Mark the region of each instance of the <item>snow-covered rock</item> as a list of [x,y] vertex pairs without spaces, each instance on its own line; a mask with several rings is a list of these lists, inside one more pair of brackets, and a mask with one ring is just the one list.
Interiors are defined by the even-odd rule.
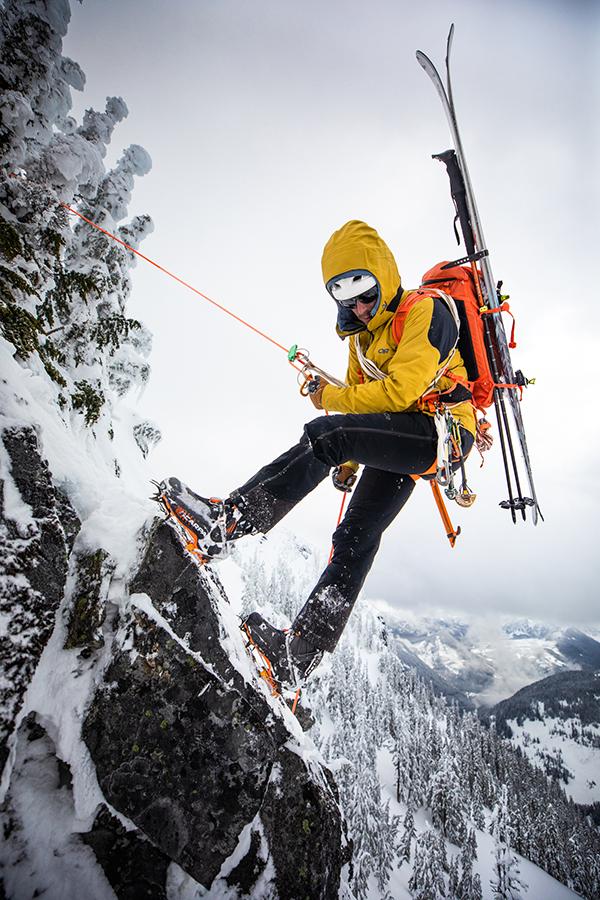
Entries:
[[282,700],[272,698],[245,652],[237,619],[215,574],[200,572],[188,561],[149,499],[151,471],[146,460],[161,434],[158,426],[137,416],[134,402],[148,380],[151,336],[141,323],[126,317],[134,254],[80,220],[71,220],[61,202],[85,197],[84,213],[136,249],[153,227],[149,215],[126,220],[135,179],[151,170],[150,155],[137,144],[126,148],[113,170],[105,171],[106,147],[128,109],[121,98],[109,98],[103,112],[88,110],[80,127],[69,116],[71,87],[82,89],[85,79],[78,65],[60,55],[69,16],[68,0],[9,0],[0,7],[1,73],[4,87],[0,144],[7,168],[0,177],[0,395],[0,765],[2,772],[1,895],[16,900],[43,895],[51,900],[183,896],[281,896],[336,897],[347,853],[335,783],[315,747]]

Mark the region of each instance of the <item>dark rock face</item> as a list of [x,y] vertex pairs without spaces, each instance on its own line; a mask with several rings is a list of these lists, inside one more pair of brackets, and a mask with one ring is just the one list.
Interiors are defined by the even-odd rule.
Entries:
[[[116,686],[98,695],[85,725],[84,736],[95,762],[102,790],[109,802],[135,822],[160,848],[203,884],[211,884],[223,861],[234,851],[240,830],[257,813],[277,748],[259,715],[234,692],[140,612],[135,613],[135,660],[132,664],[129,652],[118,654],[107,672],[107,682]],[[197,853],[199,842],[207,844],[202,853]]]
[[[183,557],[168,525],[157,525],[150,532],[144,561],[131,585],[132,601],[130,618],[121,622],[112,659],[105,676],[105,687],[96,694],[84,724],[83,735],[96,766],[100,786],[109,803],[134,822],[159,850],[206,888],[214,882],[227,860],[236,852],[235,863],[223,878],[250,894],[263,875],[268,857],[276,873],[271,893],[284,899],[337,897],[343,857],[341,819],[334,790],[324,770],[314,763],[311,771],[293,750],[294,738],[281,718],[254,685],[245,681],[220,642],[225,638],[232,641],[218,608],[227,601],[217,577],[208,570],[202,573]],[[168,628],[160,621],[136,594],[147,594]]]
[[340,868],[348,859],[339,852],[331,856],[331,837],[328,830],[337,817],[337,790],[329,772],[324,783],[307,780],[304,762],[295,754],[287,751],[280,755],[275,772],[276,776],[265,796],[261,813],[261,817],[277,876],[277,887],[280,900],[289,900],[338,897]]
[[249,849],[240,862],[225,878],[227,884],[231,887],[237,888],[244,895],[248,896],[266,867],[266,859],[262,851],[262,843],[260,833],[256,830],[251,832]]
[[91,831],[81,836],[84,843],[92,849],[115,893],[119,900],[167,900],[165,885],[170,860],[147,841],[143,839],[135,832],[127,831],[105,806],[98,814]]
[[11,475],[23,503],[30,508],[31,520],[26,524],[13,521],[6,513],[6,490],[4,481],[0,482],[0,565],[6,577],[0,584],[0,614],[8,620],[7,634],[0,643],[0,772],[7,758],[6,742],[13,729],[14,720],[29,682],[54,626],[56,613],[63,596],[68,564],[68,557],[80,525],[78,518],[66,497],[54,488],[48,466],[40,454],[35,430],[24,427],[4,430],[1,438],[10,461]]

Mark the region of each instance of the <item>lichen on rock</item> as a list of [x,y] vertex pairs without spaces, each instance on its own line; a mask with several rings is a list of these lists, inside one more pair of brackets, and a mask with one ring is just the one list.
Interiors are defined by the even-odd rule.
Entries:
[[[275,894],[281,898],[335,896],[343,860],[341,816],[333,782],[320,763],[308,768],[301,758],[299,726],[278,700],[274,707],[253,678],[246,679],[231,654],[231,644],[242,639],[232,634],[222,613],[223,591],[214,574],[202,574],[183,556],[169,526],[156,524],[150,533],[142,565],[131,583],[130,620],[122,622],[104,684],[91,704],[83,730],[106,800],[133,822],[165,854],[202,885],[209,887],[235,852],[243,829],[258,821],[264,841],[263,853],[272,861]],[[246,886],[251,874],[261,879],[264,867],[257,862],[255,837],[249,848],[247,865],[237,864],[238,876]],[[316,869],[310,861],[321,860]]]

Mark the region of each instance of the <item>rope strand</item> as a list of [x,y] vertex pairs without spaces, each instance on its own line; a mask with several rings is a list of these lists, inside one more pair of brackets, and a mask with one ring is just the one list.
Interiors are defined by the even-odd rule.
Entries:
[[[61,206],[94,228],[153,266],[214,306],[268,341],[279,349],[285,352],[292,367],[305,374],[308,368],[317,369],[306,357],[302,359],[304,365],[298,366],[290,356],[291,351],[283,345],[267,334],[193,286],[180,277],[130,245],[114,234],[91,220],[80,212],[65,203],[61,203]],[[342,518],[346,500],[346,494],[343,494],[337,525],[339,525]],[[331,376],[326,376],[332,383],[344,384],[338,381]],[[330,562],[334,551],[332,545],[329,560]]]
[[155,267],[214,306],[267,340],[287,354],[289,349],[227,308],[199,290],[172,272],[131,246],[111,232],[91,220],[75,209],[65,203],[60,204],[64,208],[81,219],[94,228],[112,239],[134,254]]

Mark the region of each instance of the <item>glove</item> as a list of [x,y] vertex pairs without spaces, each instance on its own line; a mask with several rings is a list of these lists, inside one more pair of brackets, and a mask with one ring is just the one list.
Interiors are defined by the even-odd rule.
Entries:
[[323,409],[322,402],[322,394],[324,389],[329,383],[321,376],[316,375],[309,383],[307,391],[310,399],[316,409],[321,410]]
[[357,474],[353,467],[347,464],[343,464],[336,467],[332,473],[332,480],[335,488],[345,493],[350,493],[357,479]]

